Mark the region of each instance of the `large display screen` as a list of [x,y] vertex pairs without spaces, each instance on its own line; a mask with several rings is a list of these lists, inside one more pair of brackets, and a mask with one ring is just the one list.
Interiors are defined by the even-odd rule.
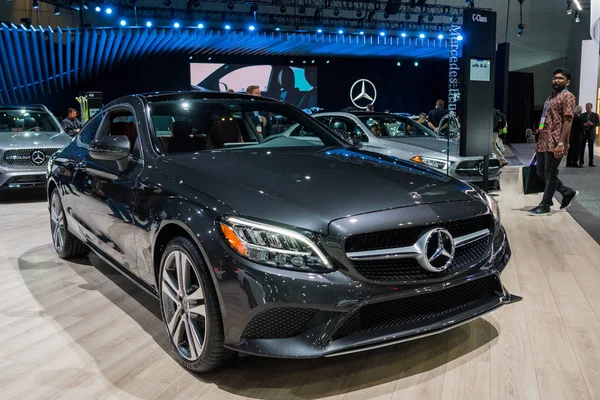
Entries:
[[263,96],[285,101],[302,109],[309,109],[317,107],[317,67],[309,66],[261,65],[207,63],[190,63],[191,85],[204,90],[244,92],[248,86],[254,85],[259,86]]

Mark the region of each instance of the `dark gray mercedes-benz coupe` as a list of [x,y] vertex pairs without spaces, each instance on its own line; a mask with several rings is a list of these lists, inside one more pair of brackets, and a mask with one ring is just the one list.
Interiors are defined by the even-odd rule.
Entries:
[[[519,299],[506,291],[499,278],[511,254],[495,200],[479,189],[421,165],[356,149],[316,120],[286,103],[245,95],[196,91],[127,96],[110,103],[88,122],[73,142],[53,155],[48,165],[47,187],[54,248],[60,257],[84,256],[89,249],[159,299],[166,330],[183,366],[202,373],[223,367],[238,352],[259,356],[305,358],[338,355],[384,346],[441,332]],[[293,125],[302,132],[292,137],[280,134]]]

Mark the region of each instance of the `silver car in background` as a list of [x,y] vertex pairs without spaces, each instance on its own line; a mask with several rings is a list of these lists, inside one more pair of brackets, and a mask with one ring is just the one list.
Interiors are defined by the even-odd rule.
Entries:
[[[333,130],[342,131],[360,140],[362,149],[420,163],[450,175],[465,182],[479,185],[483,183],[484,164],[483,157],[459,157],[459,142],[455,140],[448,140],[439,136],[427,127],[406,116],[373,112],[355,111],[357,112],[328,112],[313,114],[315,118]],[[500,162],[495,156],[490,155],[489,186],[499,188]],[[380,136],[376,136],[373,131],[378,129],[373,125],[378,125],[380,130]]]
[[46,166],[50,156],[70,143],[71,137],[64,132],[59,123],[49,110],[44,105],[32,105],[28,106],[0,106],[0,190],[35,187],[44,187],[46,183]]

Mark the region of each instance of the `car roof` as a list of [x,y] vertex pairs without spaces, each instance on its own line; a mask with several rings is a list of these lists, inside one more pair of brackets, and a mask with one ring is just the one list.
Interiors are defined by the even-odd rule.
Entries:
[[[144,98],[147,102],[168,101],[179,100],[183,98],[190,100],[197,99],[236,99],[262,101],[280,103],[280,101],[266,97],[259,97],[238,93],[211,91],[187,90],[183,90],[181,91],[169,91],[148,93],[136,94],[131,96]],[[118,102],[129,96],[125,96],[120,99],[117,99],[110,103]]]
[[20,110],[24,109],[29,110],[43,111],[46,112],[47,110],[45,106],[40,104],[35,104],[31,105],[0,105],[0,109],[5,110]]

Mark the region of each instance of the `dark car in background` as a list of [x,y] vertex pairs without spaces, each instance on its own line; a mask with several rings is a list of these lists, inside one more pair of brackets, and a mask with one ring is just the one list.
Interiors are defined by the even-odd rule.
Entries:
[[[198,91],[127,96],[112,102],[91,119],[71,144],[51,157],[47,185],[53,242],[56,252],[63,258],[86,255],[90,249],[157,298],[169,338],[181,363],[192,371],[207,372],[224,366],[236,352],[273,357],[306,358],[347,354],[438,333],[478,317],[516,299],[503,286],[499,277],[509,260],[511,252],[495,200],[481,190],[419,164],[353,148],[318,121],[284,102],[235,94]],[[263,139],[269,121],[280,118],[313,134],[311,141],[275,134]]]
[[71,142],[71,137],[65,133],[56,119],[44,105],[30,105],[28,106],[0,106],[0,190],[37,187],[45,187],[46,179],[46,165],[51,155]]

